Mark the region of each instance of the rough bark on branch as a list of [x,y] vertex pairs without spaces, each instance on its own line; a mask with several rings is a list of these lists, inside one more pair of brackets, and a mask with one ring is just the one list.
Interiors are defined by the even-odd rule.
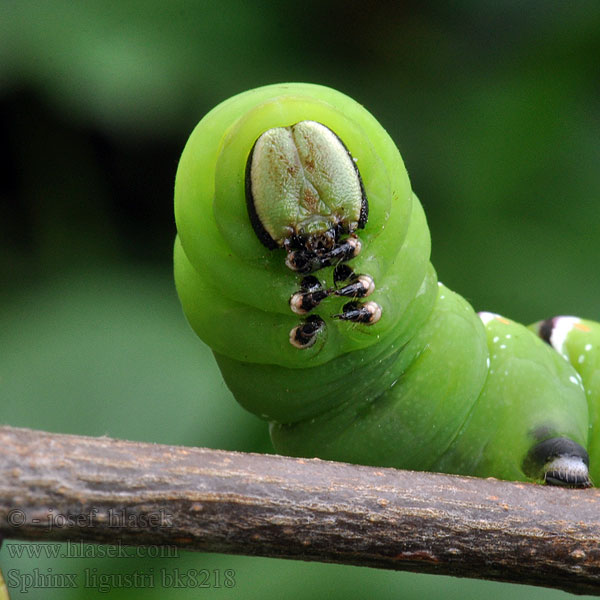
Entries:
[[527,484],[351,465],[326,461],[241,453],[56,434],[0,426],[0,537],[31,540],[68,540],[109,544],[172,545],[191,550],[288,558],[489,579],[559,588],[574,593],[600,595],[600,489],[572,490]]

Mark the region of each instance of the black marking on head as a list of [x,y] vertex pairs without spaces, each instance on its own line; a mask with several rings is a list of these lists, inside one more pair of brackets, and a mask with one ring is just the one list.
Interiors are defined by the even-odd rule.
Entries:
[[363,229],[367,223],[369,211],[369,207],[367,198],[362,178],[355,163],[354,162],[361,189],[362,196],[361,209],[358,224],[358,228]]
[[251,174],[252,164],[252,160],[256,145],[256,141],[251,150],[246,163],[245,176],[245,192],[248,215],[255,233],[262,244],[269,249],[273,250],[279,247],[278,243],[272,238],[263,225],[256,211],[252,186],[252,178]]
[[[348,224],[340,223],[333,223],[330,231],[314,236],[295,236],[291,239],[282,242],[286,247],[305,251],[309,254],[319,254],[323,251],[319,246],[324,246],[323,250],[332,248],[336,246],[340,235],[347,233],[352,233]],[[272,250],[278,248],[282,245],[272,238],[265,228],[257,214],[252,187],[252,162],[257,142],[261,136],[259,136],[255,142],[250,152],[246,163],[245,174],[245,192],[247,208],[251,224],[258,238],[264,246]],[[332,130],[324,124],[318,123],[334,135],[349,156],[359,182],[361,193],[361,204],[357,228],[364,228],[368,219],[369,207],[363,181],[358,167],[354,158],[341,138]],[[303,266],[299,268],[289,267],[303,274],[323,267]],[[298,263],[303,265],[311,260],[299,256]],[[291,125],[292,129],[297,123]]]
[[327,128],[337,139],[346,151],[352,162],[360,185],[361,193],[361,208],[357,228],[363,229],[365,226],[368,219],[369,207],[363,181],[359,170],[355,160],[342,139],[335,132],[325,125],[319,122],[319,124]]

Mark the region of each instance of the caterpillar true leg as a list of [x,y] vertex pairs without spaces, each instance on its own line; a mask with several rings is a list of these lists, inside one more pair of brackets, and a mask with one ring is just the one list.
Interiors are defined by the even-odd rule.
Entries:
[[320,251],[310,251],[305,248],[297,249],[290,249],[286,258],[285,264],[292,270],[301,273],[310,273],[339,263],[348,261],[355,257],[360,253],[361,247],[361,243],[356,235],[350,235],[347,239],[339,242],[335,240],[331,248],[327,248]]
[[316,315],[310,315],[303,324],[297,326],[290,331],[289,339],[291,344],[296,347],[301,349],[310,347],[314,344],[317,334],[324,328],[324,323],[322,319]]
[[376,323],[381,317],[381,308],[376,302],[370,302],[362,303],[355,301],[344,304],[342,313],[333,315],[333,318],[348,321],[359,323],[372,324]]
[[368,275],[361,274],[353,277],[351,283],[348,284],[341,288],[333,290],[333,293],[338,296],[358,298],[366,297],[373,293],[375,286],[373,279]]
[[293,312],[297,314],[306,314],[318,306],[322,300],[331,295],[331,291],[323,288],[320,281],[315,276],[306,276],[300,283],[301,290],[295,293],[290,299],[290,306]]

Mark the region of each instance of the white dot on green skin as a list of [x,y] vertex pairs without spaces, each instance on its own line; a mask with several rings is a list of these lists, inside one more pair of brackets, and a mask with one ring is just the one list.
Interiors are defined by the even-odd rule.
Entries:
[[578,363],[581,364],[583,363],[585,359],[585,355],[580,355],[578,358]]
[[570,375],[569,380],[576,385],[579,385],[579,382],[575,376],[571,376]]
[[590,351],[592,348],[592,344],[586,344],[585,349],[584,347],[585,351]]
[[492,341],[494,342],[492,343],[496,343],[498,342],[500,338],[497,336],[495,336]]
[[489,356],[486,361],[487,367],[489,369],[491,362]]
[[508,347],[504,344],[501,344],[500,347],[500,349],[505,349]]

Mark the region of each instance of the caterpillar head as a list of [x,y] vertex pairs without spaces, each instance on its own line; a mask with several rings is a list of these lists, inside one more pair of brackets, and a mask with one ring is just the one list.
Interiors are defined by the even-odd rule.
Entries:
[[[319,257],[335,248],[341,234],[354,232],[358,228],[364,228],[367,219],[368,205],[360,173],[351,155],[339,137],[323,124],[313,121],[302,121],[288,127],[278,127],[267,130],[256,141],[247,160],[245,184],[248,212],[253,227],[261,242],[270,249],[284,247],[288,253],[287,266],[293,270],[304,273],[320,269]],[[315,257],[313,261],[299,262],[297,258],[290,257],[295,248]]]
[[407,174],[397,149],[383,128],[362,106],[339,92],[318,85],[286,84],[258,88],[229,99],[211,111],[195,128],[180,159],[175,188],[175,210],[178,232],[175,250],[175,278],[183,308],[194,329],[216,352],[240,361],[273,364],[297,368],[322,364],[345,353],[370,346],[386,335],[409,305],[424,280],[429,258],[429,236],[425,227],[410,246],[419,257],[391,270],[409,233],[413,201]]

